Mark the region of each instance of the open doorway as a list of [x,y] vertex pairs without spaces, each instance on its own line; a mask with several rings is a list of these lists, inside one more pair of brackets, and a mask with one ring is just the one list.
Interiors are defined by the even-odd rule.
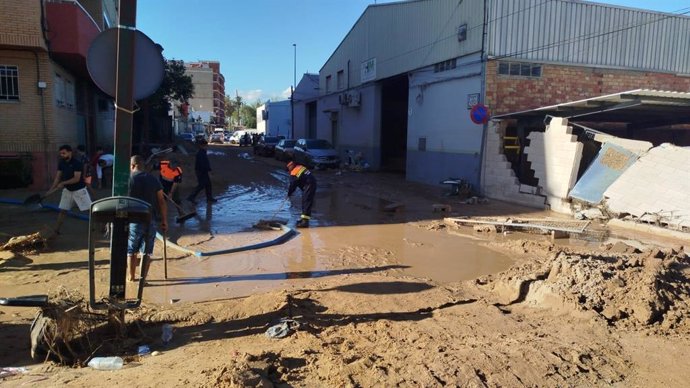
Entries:
[[316,101],[306,104],[307,110],[307,129],[306,138],[317,138],[316,126],[317,116],[317,105]]
[[407,74],[385,79],[381,83],[382,94],[381,113],[381,170],[404,173],[406,164],[408,111],[408,98],[409,84]]

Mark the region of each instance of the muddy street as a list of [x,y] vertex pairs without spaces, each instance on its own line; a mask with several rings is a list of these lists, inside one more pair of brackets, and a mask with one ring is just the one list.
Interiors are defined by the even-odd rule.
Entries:
[[[273,240],[283,232],[253,229],[258,221],[273,218],[295,225],[301,211],[300,192],[284,203],[288,178],[283,166],[271,158],[253,157],[248,148],[212,145],[210,154],[216,205],[183,203],[199,215],[179,226],[171,221],[170,240],[189,251],[168,247],[168,280],[163,279],[162,246],[158,241],[142,307],[125,315],[135,332],[123,349],[124,369],[108,372],[32,361],[29,354],[29,328],[36,309],[4,307],[0,308],[0,366],[27,367],[27,371],[0,381],[9,386],[97,386],[123,383],[134,386],[481,386],[686,386],[690,381],[685,361],[690,354],[690,263],[683,242],[637,237],[624,248],[609,241],[551,240],[550,236],[521,233],[476,232],[470,227],[450,227],[442,221],[448,216],[546,217],[548,213],[492,201],[482,204],[466,204],[444,195],[445,187],[413,184],[394,174],[315,170],[318,185],[312,227],[302,230],[280,245],[228,254],[197,256],[187,251],[206,253]],[[45,293],[55,295],[61,289],[88,294],[87,267],[87,222],[69,218],[62,234],[40,246],[4,255],[0,264],[0,297]],[[54,222],[55,213],[41,209],[2,204],[0,235],[3,242],[13,236],[28,234]],[[97,289],[106,293],[109,250],[103,241],[97,247]],[[297,323],[292,333],[283,339],[267,338],[265,331],[285,317]],[[174,325],[173,339],[167,346],[161,342],[161,326],[166,323]],[[161,354],[137,356],[136,348],[144,343]],[[185,172],[193,171],[193,155],[179,155]],[[183,197],[194,187],[193,173],[183,177]],[[3,191],[2,198],[23,198],[27,192]],[[433,212],[434,204],[449,205],[450,211]],[[631,236],[616,235],[617,241],[629,241]],[[134,292],[134,283],[128,285],[128,294]]]

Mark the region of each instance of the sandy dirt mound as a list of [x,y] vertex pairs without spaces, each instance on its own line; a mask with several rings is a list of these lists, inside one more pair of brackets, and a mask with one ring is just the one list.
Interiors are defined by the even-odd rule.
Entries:
[[626,253],[614,253],[609,245],[605,251],[594,252],[560,249],[548,244],[514,243],[511,247],[523,253],[533,250],[551,252],[539,259],[517,266],[489,281],[488,286],[497,296],[502,306],[522,302],[533,305],[586,313],[590,312],[619,328],[650,329],[665,332],[690,333],[690,286],[688,279],[690,272],[690,259],[681,249],[651,250],[640,252],[636,249],[625,249]]

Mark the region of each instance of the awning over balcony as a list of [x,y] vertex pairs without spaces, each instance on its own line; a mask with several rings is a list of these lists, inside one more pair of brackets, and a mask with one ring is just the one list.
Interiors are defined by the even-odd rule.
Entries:
[[87,12],[75,1],[50,1],[45,4],[48,29],[47,33],[51,55],[57,62],[79,75],[89,77],[86,65],[86,58],[90,44],[100,32],[100,28]]

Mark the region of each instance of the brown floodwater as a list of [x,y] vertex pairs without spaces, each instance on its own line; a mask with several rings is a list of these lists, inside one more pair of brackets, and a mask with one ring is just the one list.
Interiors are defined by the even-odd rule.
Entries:
[[[311,279],[347,274],[375,273],[390,270],[400,271],[404,275],[425,278],[441,283],[469,280],[479,276],[504,271],[513,261],[507,256],[484,247],[476,241],[441,231],[430,231],[411,224],[384,224],[380,225],[337,226],[314,228],[302,231],[287,243],[259,250],[206,257],[189,257],[168,262],[169,281],[161,281],[161,263],[154,263],[150,278],[150,286],[145,289],[145,300],[164,304],[170,301],[196,301],[244,296],[280,288],[305,287]],[[199,250],[210,251],[257,243],[262,235],[266,241],[276,237],[276,232],[247,232],[219,235],[196,246]]]

